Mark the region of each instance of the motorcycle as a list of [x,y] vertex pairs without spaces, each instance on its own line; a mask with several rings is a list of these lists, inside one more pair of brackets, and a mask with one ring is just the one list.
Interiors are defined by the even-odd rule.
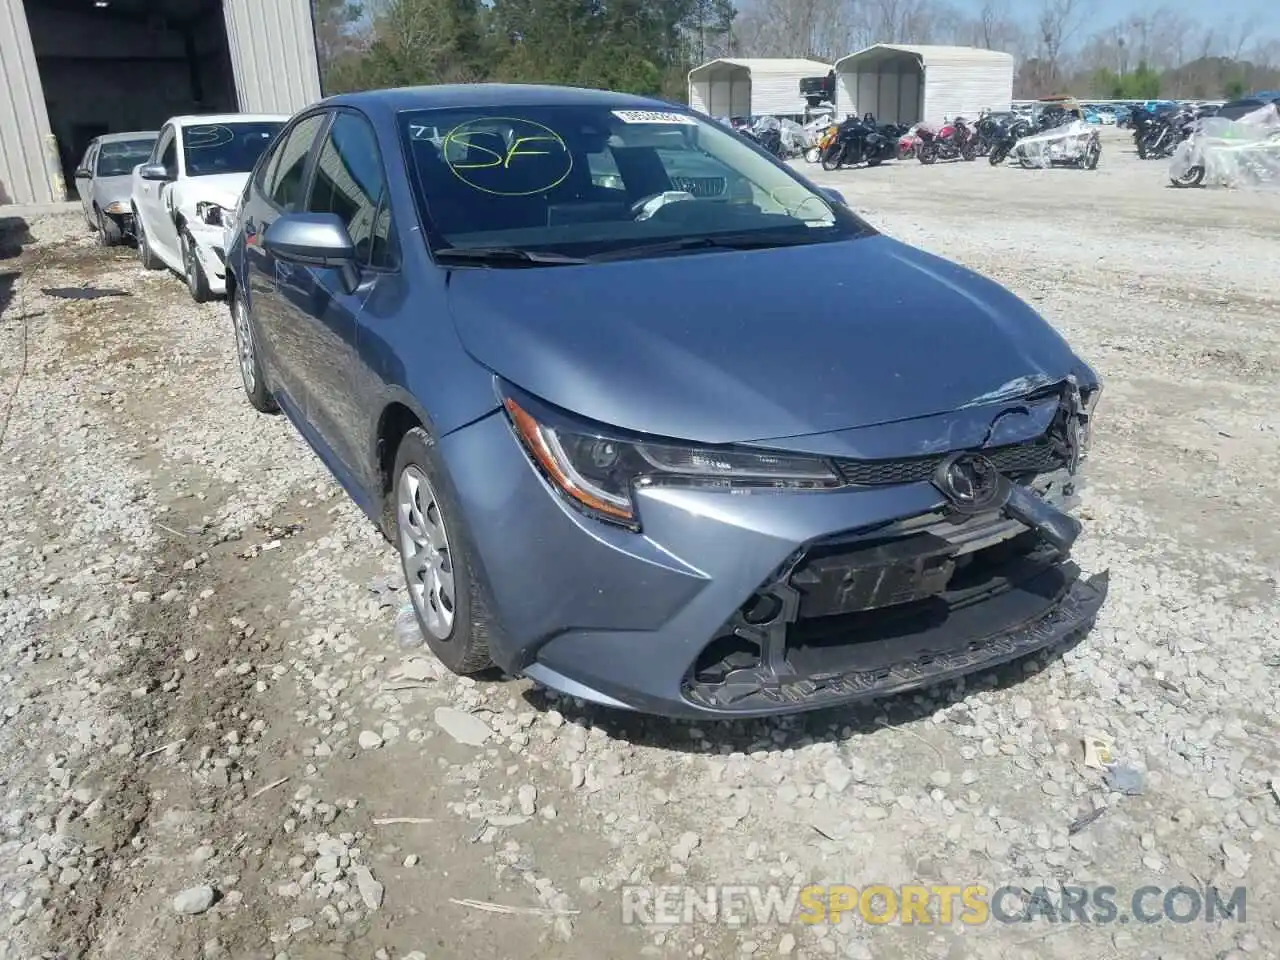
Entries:
[[972,130],[962,118],[958,117],[954,120],[944,123],[935,134],[922,126],[916,131],[921,141],[917,149],[917,158],[921,164],[931,164],[938,160],[962,159],[969,162],[976,158],[976,141]]
[[989,164],[993,166],[1001,164],[1010,154],[1019,139],[1031,135],[1034,131],[1032,123],[1025,117],[1015,116],[1005,121],[996,124],[990,134],[990,146],[988,156]]
[[874,119],[868,115],[861,119],[850,117],[840,124],[834,137],[821,152],[821,163],[824,170],[835,171],[846,165],[853,165],[865,162],[870,168],[896,156],[896,142],[887,136],[875,125]]
[[805,160],[810,163],[818,163],[826,150],[835,140],[839,133],[840,124],[831,124],[819,134],[815,144],[805,151]]

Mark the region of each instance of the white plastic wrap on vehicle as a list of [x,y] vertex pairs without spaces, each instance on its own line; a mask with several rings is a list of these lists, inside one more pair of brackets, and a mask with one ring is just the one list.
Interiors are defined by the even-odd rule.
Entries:
[[[1273,103],[1234,120],[1216,117],[1204,118],[1189,138],[1178,145],[1172,156],[1169,171],[1171,179],[1181,182],[1190,181],[1228,187],[1253,186],[1280,187],[1280,111]],[[1202,176],[1196,168],[1204,170]]]
[[1025,167],[1046,168],[1056,164],[1082,163],[1090,144],[1097,141],[1097,127],[1082,120],[1074,120],[1067,124],[1019,139],[1011,151],[1012,158]]

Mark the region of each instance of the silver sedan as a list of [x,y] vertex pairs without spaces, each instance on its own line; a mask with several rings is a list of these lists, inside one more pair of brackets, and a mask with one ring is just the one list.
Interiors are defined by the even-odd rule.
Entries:
[[88,224],[97,232],[100,243],[104,246],[116,245],[124,236],[132,233],[131,176],[133,168],[149,159],[157,134],[153,131],[104,134],[91,141],[75,174],[77,192]]

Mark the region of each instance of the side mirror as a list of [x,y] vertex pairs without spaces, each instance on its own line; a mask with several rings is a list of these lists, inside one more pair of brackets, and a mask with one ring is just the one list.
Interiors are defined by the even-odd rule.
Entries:
[[847,201],[843,194],[838,190],[834,188],[824,187],[820,187],[819,190],[829,201],[847,207],[848,205]]
[[87,179],[92,177],[90,170],[84,166],[79,166],[74,173],[74,178],[79,179]]
[[335,213],[301,213],[282,215],[269,225],[263,239],[264,248],[271,254],[284,261],[310,266],[337,269],[342,272],[344,283],[349,291],[355,288],[358,278],[355,248],[344,223]]
[[172,178],[164,165],[159,163],[150,163],[140,166],[139,175],[143,180],[161,182],[169,182]]

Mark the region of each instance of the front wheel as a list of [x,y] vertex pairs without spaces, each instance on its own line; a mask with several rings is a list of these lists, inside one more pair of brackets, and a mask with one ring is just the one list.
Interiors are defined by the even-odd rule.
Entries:
[[839,170],[843,156],[843,150],[832,150],[822,157],[821,164],[824,171],[831,172]]
[[401,443],[395,460],[393,496],[396,539],[412,605],[426,644],[447,668],[458,674],[474,674],[492,666],[489,650],[491,619],[472,565],[461,513],[439,461],[435,442],[423,428],[410,429]]
[[821,152],[818,147],[809,147],[804,153],[804,158],[807,163],[816,163],[819,161]]
[[118,245],[122,238],[122,231],[120,225],[114,218],[104,214],[101,210],[95,208],[97,237],[99,245],[103,247],[110,247]]
[[931,145],[921,145],[918,150],[917,157],[920,163],[926,165],[935,163],[936,158],[936,149]]
[[1008,148],[1001,145],[993,147],[988,157],[990,165],[995,166],[1002,163],[1008,153]]
[[1200,186],[1203,182],[1205,175],[1205,167],[1202,165],[1192,165],[1183,175],[1176,177],[1171,177],[1171,183],[1177,187],[1183,188]]
[[185,277],[191,297],[197,303],[204,303],[210,300],[212,296],[206,275],[197,255],[195,242],[188,234],[184,233],[180,240]]
[[866,161],[867,167],[875,167],[881,164],[884,158],[878,155],[867,157]]
[[973,161],[976,157],[976,148],[970,141],[961,146],[960,151],[960,156],[963,161]]

